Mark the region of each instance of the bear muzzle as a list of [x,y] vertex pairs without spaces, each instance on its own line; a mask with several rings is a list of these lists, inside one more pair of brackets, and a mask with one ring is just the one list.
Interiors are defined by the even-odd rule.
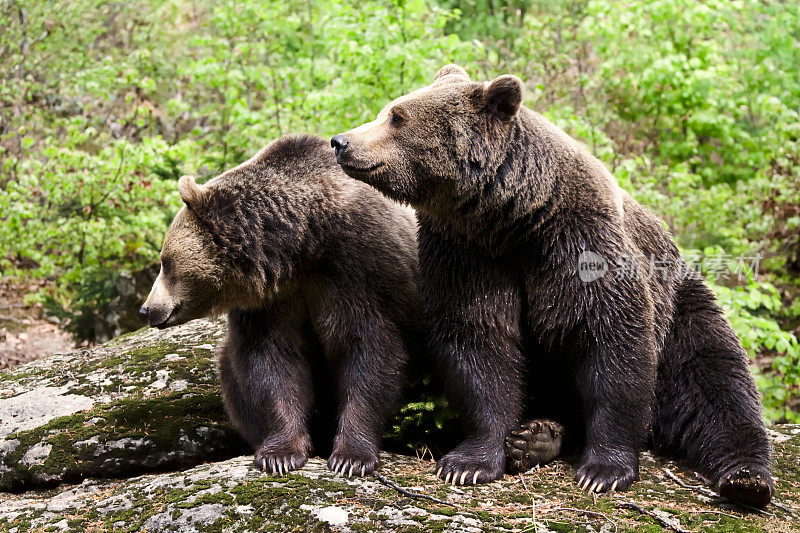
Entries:
[[335,153],[338,163],[342,164],[341,157],[346,150],[350,144],[349,140],[343,134],[339,134],[332,137],[331,142],[331,147],[334,148]]
[[343,134],[340,134],[334,136],[331,140],[331,145],[334,149],[337,158],[337,162],[348,175],[356,179],[360,179],[384,166],[384,162],[372,163],[366,163],[355,158],[352,149],[345,154],[351,144],[350,140]]
[[141,317],[148,321],[149,326],[162,329],[171,325],[169,320],[175,317],[180,308],[180,304],[172,308],[150,308],[145,304],[140,308],[139,313]]

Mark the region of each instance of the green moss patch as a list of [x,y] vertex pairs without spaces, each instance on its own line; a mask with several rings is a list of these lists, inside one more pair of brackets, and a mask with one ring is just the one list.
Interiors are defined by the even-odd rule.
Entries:
[[[214,347],[224,333],[224,324],[218,321],[196,321],[172,330],[141,330],[93,349],[55,355],[0,374],[0,400],[37,390],[52,390],[93,399],[94,408],[51,419],[36,427],[5,436],[7,445],[0,449],[0,490],[15,491],[96,477],[123,477],[158,470],[183,468],[205,461],[229,457],[247,451],[246,447],[231,428],[221,402],[215,367]],[[46,421],[49,407],[42,404],[41,414]],[[58,395],[52,401],[58,404]]]
[[[89,477],[122,477],[150,471],[185,467],[204,460],[213,460],[242,453],[246,448],[227,422],[218,391],[210,387],[204,390],[195,389],[192,393],[173,393],[144,398],[130,398],[119,400],[69,416],[57,418],[38,428],[10,435],[8,439],[17,439],[19,444],[2,462],[12,468],[0,474],[0,490],[17,491],[37,485],[76,481]],[[33,446],[51,446],[50,451],[43,463],[27,466],[21,460]]]

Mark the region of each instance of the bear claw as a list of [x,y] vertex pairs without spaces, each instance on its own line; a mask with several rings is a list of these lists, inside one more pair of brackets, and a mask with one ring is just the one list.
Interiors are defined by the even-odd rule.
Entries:
[[622,491],[627,489],[638,477],[637,468],[628,465],[608,464],[597,460],[586,462],[579,468],[575,478],[580,489],[593,493],[612,492],[618,490]]
[[458,485],[465,485],[483,483],[499,479],[503,474],[503,457],[501,451],[487,457],[485,446],[476,446],[479,452],[469,452],[470,444],[463,444],[459,448],[466,451],[462,452],[457,449],[443,456],[438,462],[436,477],[444,480],[445,484]]
[[379,462],[377,455],[361,454],[355,454],[340,452],[335,452],[328,459],[328,468],[338,475],[350,477],[357,476],[363,477],[373,472],[377,469]]
[[762,507],[769,503],[772,497],[773,491],[772,479],[769,473],[758,467],[743,467],[722,477],[718,486],[718,491],[721,496],[732,501],[756,507]]
[[444,476],[441,474],[442,468],[438,469],[436,477],[442,479],[445,484],[449,484],[453,486],[460,485],[462,486],[471,484],[475,485],[481,482],[487,482],[498,478],[499,476],[495,477],[483,476],[483,470],[479,469],[473,470],[469,469],[461,470],[457,470],[453,472],[447,472]]
[[306,464],[308,458],[307,454],[300,453],[293,451],[272,450],[265,447],[261,447],[256,452],[254,459],[255,466],[264,472],[272,474],[283,475],[287,474],[291,471],[299,469]]

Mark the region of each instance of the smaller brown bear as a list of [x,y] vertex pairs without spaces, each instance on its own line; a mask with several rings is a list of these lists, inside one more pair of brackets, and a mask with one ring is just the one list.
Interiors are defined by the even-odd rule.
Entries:
[[[166,234],[161,255],[161,271],[141,311],[152,327],[165,328],[205,316],[228,312],[228,334],[219,353],[219,372],[226,409],[235,427],[256,450],[255,463],[260,468],[279,475],[304,466],[314,442],[334,443],[327,466],[345,475],[366,475],[377,469],[379,445],[385,421],[400,394],[404,366],[418,332],[419,305],[416,284],[416,224],[413,211],[391,201],[367,185],[350,179],[342,172],[324,140],[309,135],[277,139],[251,159],[200,186],[188,175],[179,180],[178,189],[185,206],[179,211]],[[335,417],[338,429],[326,427]]]

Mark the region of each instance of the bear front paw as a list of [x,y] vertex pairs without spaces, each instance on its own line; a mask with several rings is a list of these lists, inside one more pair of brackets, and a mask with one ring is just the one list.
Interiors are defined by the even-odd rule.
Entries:
[[601,456],[584,461],[577,471],[575,478],[580,488],[591,493],[599,493],[609,491],[624,491],[635,481],[639,479],[638,464],[634,456],[630,465],[623,462],[605,459]]
[[254,461],[255,466],[261,470],[269,473],[283,475],[289,472],[303,467],[306,463],[308,459],[308,454],[304,452],[299,452],[295,450],[286,450],[276,449],[266,446],[262,446],[255,452]]
[[329,458],[327,462],[328,468],[338,474],[349,477],[356,476],[365,476],[370,474],[376,470],[379,464],[379,459],[377,454],[350,452],[346,451],[338,452],[334,451]]
[[536,419],[524,423],[517,429],[511,432],[505,442],[505,448],[507,459],[507,471],[512,474],[526,471],[534,466],[546,464],[553,460],[561,453],[562,439],[564,432],[564,427],[556,422],[544,419]]
[[732,501],[756,507],[762,507],[769,503],[773,494],[773,483],[770,473],[762,467],[753,467],[743,466],[723,476],[718,485],[718,491],[721,496]]
[[437,470],[436,475],[447,483],[463,485],[485,483],[499,479],[504,474],[504,456],[502,447],[498,446],[499,449],[488,453],[483,446],[471,446],[467,444],[463,444],[442,457],[437,463]]

